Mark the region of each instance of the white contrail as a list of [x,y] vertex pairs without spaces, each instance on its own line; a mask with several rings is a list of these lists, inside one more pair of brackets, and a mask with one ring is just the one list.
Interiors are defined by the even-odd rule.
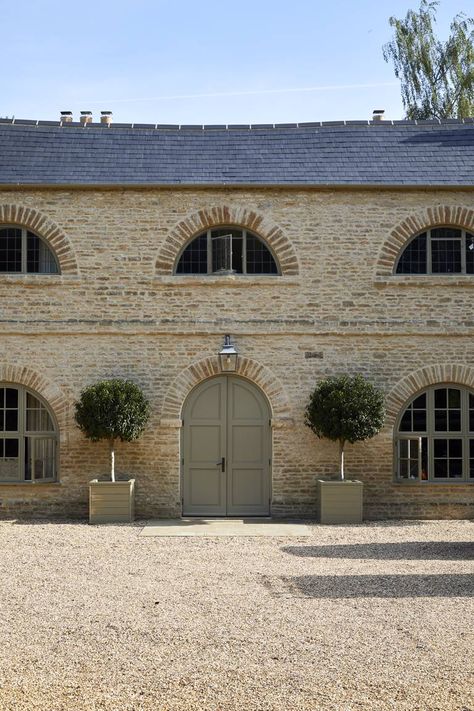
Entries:
[[278,94],[306,92],[330,91],[398,86],[400,82],[385,82],[381,83],[352,84],[342,85],[332,85],[307,87],[276,89],[268,89],[244,91],[216,92],[194,94],[166,95],[152,97],[148,97],[121,99],[111,99],[96,101],[90,101],[89,104],[146,102],[151,101],[165,101],[191,99],[206,98],[231,97],[259,95]]

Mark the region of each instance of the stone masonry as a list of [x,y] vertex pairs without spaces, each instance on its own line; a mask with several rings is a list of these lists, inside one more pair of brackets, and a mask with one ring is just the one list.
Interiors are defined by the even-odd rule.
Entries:
[[[48,400],[60,430],[60,480],[53,484],[0,484],[1,515],[87,516],[88,481],[107,472],[108,447],[86,441],[73,422],[74,404],[82,388],[105,377],[128,377],[141,386],[152,404],[152,418],[144,436],[137,442],[117,446],[117,471],[136,477],[138,517],[180,516],[180,412],[187,394],[198,382],[218,372],[217,355],[226,332],[231,334],[241,356],[238,373],[261,386],[272,407],[273,448],[272,513],[278,516],[315,516],[316,478],[336,472],[337,446],[317,439],[302,421],[310,391],[318,380],[329,375],[361,373],[384,390],[387,400],[387,422],[381,434],[369,442],[347,447],[346,472],[365,481],[365,517],[466,518],[473,516],[474,484],[395,483],[393,469],[393,426],[403,404],[422,387],[438,382],[452,382],[474,387],[474,320],[470,309],[474,286],[473,276],[393,276],[393,266],[399,250],[412,234],[432,225],[454,225],[474,230],[474,192],[460,189],[270,189],[192,188],[0,189],[0,223],[26,226],[47,240],[58,257],[61,275],[0,275],[0,380],[27,385]],[[270,244],[283,271],[281,276],[174,277],[172,268],[183,246],[194,235],[212,225],[247,226]]]

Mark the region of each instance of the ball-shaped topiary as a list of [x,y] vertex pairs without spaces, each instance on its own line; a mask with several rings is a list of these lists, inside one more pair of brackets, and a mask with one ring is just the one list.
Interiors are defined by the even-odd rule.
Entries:
[[340,446],[340,478],[344,480],[344,447],[346,442],[352,443],[368,439],[376,435],[383,426],[385,413],[384,408],[384,398],[382,392],[360,375],[352,376],[330,377],[320,382],[312,393],[305,414],[305,423],[318,437],[338,441]]
[[133,441],[141,435],[149,418],[150,412],[149,404],[139,387],[131,381],[120,379],[109,379],[97,383],[84,389],[81,393],[80,399],[75,406],[75,418],[78,425],[87,438],[93,441],[108,440],[110,444],[111,466],[111,480],[115,481],[114,462],[115,464],[114,445],[116,439],[123,441]]

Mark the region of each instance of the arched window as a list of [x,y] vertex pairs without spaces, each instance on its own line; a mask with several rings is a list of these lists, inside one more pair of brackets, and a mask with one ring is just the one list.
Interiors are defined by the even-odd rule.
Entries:
[[53,274],[59,273],[58,263],[53,253],[44,240],[25,228],[12,226],[5,226],[0,228],[0,273],[30,273]]
[[413,397],[400,416],[396,430],[396,477],[401,480],[450,482],[470,480],[474,482],[474,394],[463,387],[449,384],[440,384],[429,388]]
[[404,249],[397,260],[395,274],[474,274],[474,235],[466,230],[449,227],[439,227],[429,229],[413,238]]
[[46,404],[36,395],[26,388],[8,384],[0,384],[0,482],[33,482],[52,481],[56,479],[56,458],[57,432],[53,418]]
[[243,274],[254,275],[263,274],[278,275],[279,271],[275,258],[267,245],[257,236],[245,229],[229,227],[220,227],[207,230],[194,238],[183,250],[178,260],[175,272],[179,274]]

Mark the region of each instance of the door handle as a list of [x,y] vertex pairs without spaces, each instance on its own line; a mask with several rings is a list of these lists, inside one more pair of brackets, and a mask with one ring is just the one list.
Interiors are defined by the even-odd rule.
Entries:
[[217,460],[216,465],[221,466],[221,471],[224,472],[225,472],[225,457],[222,457],[218,462]]

